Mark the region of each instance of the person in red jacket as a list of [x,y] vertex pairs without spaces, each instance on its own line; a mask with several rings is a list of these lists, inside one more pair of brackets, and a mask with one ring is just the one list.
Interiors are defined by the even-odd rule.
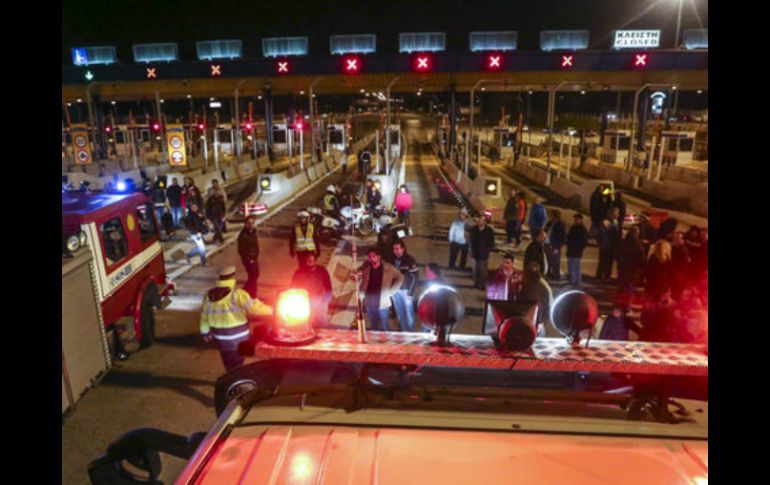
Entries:
[[395,206],[399,216],[400,221],[409,227],[409,215],[413,202],[412,195],[409,191],[406,185],[401,185],[398,193],[395,198]]
[[518,207],[519,211],[518,216],[518,224],[516,225],[514,233],[516,241],[516,245],[519,246],[521,243],[521,237],[523,225],[527,211],[527,207],[526,200],[524,196],[523,191],[519,191],[516,195],[518,199]]

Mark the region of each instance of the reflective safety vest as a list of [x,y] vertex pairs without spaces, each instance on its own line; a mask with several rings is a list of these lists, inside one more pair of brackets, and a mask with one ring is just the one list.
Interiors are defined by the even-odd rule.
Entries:
[[212,302],[207,295],[203,302],[200,320],[200,331],[202,336],[210,335],[219,341],[242,340],[249,337],[248,315],[272,315],[272,308],[257,299],[252,299],[246,291],[235,288],[236,281],[234,279],[218,281],[216,287],[221,288],[229,288],[231,292],[221,299]]
[[295,236],[296,234],[295,251],[297,252],[301,252],[305,251],[310,252],[316,252],[316,247],[313,238],[314,227],[312,223],[308,223],[307,228],[307,234],[302,234],[302,229],[300,224],[295,224]]
[[325,210],[330,211],[335,210],[335,204],[333,203],[336,199],[336,195],[331,193],[327,193],[324,197],[323,199],[324,205]]

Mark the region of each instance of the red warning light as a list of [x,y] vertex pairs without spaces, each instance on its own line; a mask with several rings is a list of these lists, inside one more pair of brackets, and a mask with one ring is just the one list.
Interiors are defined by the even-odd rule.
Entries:
[[502,55],[498,54],[491,54],[487,56],[486,62],[486,66],[487,70],[492,71],[497,71],[502,69]]
[[350,74],[355,74],[359,73],[361,65],[359,58],[355,56],[348,56],[343,58],[343,68],[345,73]]
[[648,56],[647,52],[642,54],[635,54],[634,67],[646,67],[648,63]]
[[419,54],[414,57],[413,62],[413,70],[420,72],[427,72],[432,70],[432,59],[430,55],[424,54]]
[[278,74],[289,74],[290,72],[290,65],[289,61],[277,61],[276,66],[276,70]]
[[298,131],[302,131],[303,129],[303,123],[301,122],[297,122],[295,125],[295,129]]
[[221,69],[221,65],[213,65],[213,63],[210,67],[211,69],[211,76],[221,76],[222,72]]
[[249,121],[245,123],[244,128],[245,130],[250,131],[253,129],[253,123]]
[[204,131],[205,129],[205,125],[202,123],[198,123],[197,128],[199,129],[197,130]]
[[149,79],[155,79],[157,78],[156,69],[157,68],[146,68],[146,78]]
[[106,126],[105,128],[105,132],[107,133],[111,133],[112,131],[112,127],[110,126]]
[[153,122],[152,126],[152,130],[158,132],[156,131],[160,131],[160,123],[156,121],[157,122]]
[[570,68],[574,66],[574,55],[562,55],[561,58],[561,67],[564,68]]

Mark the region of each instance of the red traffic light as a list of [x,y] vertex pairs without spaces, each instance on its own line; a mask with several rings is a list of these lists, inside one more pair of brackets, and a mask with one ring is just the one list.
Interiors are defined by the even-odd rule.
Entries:
[[562,55],[561,58],[561,64],[560,64],[562,68],[572,68],[574,65],[574,55],[570,54],[568,55]]
[[249,121],[244,124],[244,129],[248,131],[251,131],[253,128],[253,123]]
[[343,71],[347,74],[355,74],[359,73],[361,67],[361,63],[360,59],[356,56],[344,56],[343,59]]
[[412,65],[413,69],[418,72],[428,72],[432,70],[433,66],[432,57],[427,54],[419,54],[413,57]]
[[485,66],[486,70],[491,71],[498,71],[502,69],[502,54],[490,54],[486,56]]
[[276,70],[277,74],[283,74],[281,75],[289,74],[291,69],[291,68],[290,64],[288,60],[281,60],[276,62]]
[[295,123],[295,128],[296,130],[301,131],[303,130],[303,124],[302,122],[299,122]]
[[634,64],[633,64],[635,68],[643,68],[647,66],[649,59],[649,55],[646,53],[641,53],[639,54],[635,54],[634,57]]
[[203,123],[199,123],[197,126],[198,130],[202,131],[205,130],[205,125]]
[[112,127],[110,126],[106,126],[105,128],[105,132],[107,133],[111,133],[112,131]]
[[152,125],[152,130],[158,132],[156,131],[160,131],[160,123],[158,122],[153,122]]

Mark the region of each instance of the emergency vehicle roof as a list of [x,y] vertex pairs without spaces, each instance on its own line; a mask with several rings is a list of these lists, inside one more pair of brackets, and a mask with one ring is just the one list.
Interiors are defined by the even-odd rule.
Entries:
[[575,435],[561,435],[514,433],[489,433],[474,431],[403,429],[388,427],[354,427],[350,426],[255,424],[234,429],[196,479],[184,483],[207,484],[234,483],[301,483],[334,484],[339,483],[420,484],[477,483],[579,483],[583,484],[616,483],[638,484],[663,483],[703,483],[707,481],[708,443],[704,441]]
[[139,205],[148,201],[147,197],[142,193],[116,194],[100,193],[62,192],[62,225],[77,225],[89,223],[102,218],[106,215],[128,209],[135,209]]

